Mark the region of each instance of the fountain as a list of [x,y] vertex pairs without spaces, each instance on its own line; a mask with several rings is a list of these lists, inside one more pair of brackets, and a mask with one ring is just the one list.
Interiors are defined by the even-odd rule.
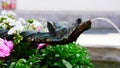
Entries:
[[[107,47],[87,47],[88,51],[90,54],[91,55],[94,66],[96,68],[100,67],[101,68],[119,68],[120,62],[120,55],[119,57],[120,53],[119,55],[120,50],[117,45],[116,49],[115,46],[111,46],[113,47],[109,46]],[[92,24],[93,23],[97,20],[101,20],[105,21],[110,24],[117,30],[118,34],[120,34],[120,30],[110,19],[106,18],[103,18],[99,17],[97,18],[91,19]],[[102,39],[101,42],[102,44]],[[118,36],[117,38],[119,38]],[[111,37],[110,39],[112,39]]]
[[[52,45],[57,44],[65,44],[70,43],[77,40],[77,39],[81,33],[89,29],[90,28],[92,23],[97,20],[102,20],[106,21],[110,24],[120,33],[120,30],[110,19],[106,18],[95,18],[88,21],[82,22],[80,18],[76,20],[76,21],[71,27],[67,26],[67,28],[57,24],[58,23],[54,23],[52,24],[51,22],[47,22],[47,25],[49,32],[41,32],[29,31],[25,31],[20,34],[25,38],[22,40],[34,43],[39,43],[42,42],[40,43],[54,44]],[[104,65],[106,64],[107,67],[106,68],[108,67],[108,65],[112,67],[114,67],[112,66],[116,67],[115,65],[119,66],[118,65],[120,64],[119,59],[113,59],[113,57],[106,57],[108,56],[104,57],[101,57],[101,55],[97,54],[99,59],[100,56],[100,59],[98,60],[97,61],[93,60],[94,64],[95,62],[96,67],[102,66],[106,67]],[[0,30],[0,36],[1,38],[5,38],[6,36],[6,39],[13,39],[13,37],[14,36],[10,35],[7,34],[8,30]],[[88,48],[90,51],[90,49],[95,51],[99,50],[103,51],[107,51],[105,50],[108,49],[110,51],[115,49],[109,48],[104,49],[100,48],[102,49],[96,48]],[[102,54],[103,56],[106,54]],[[117,50],[119,51],[119,49]],[[119,52],[117,53],[119,54]],[[93,58],[95,58],[94,56]],[[102,61],[101,59],[102,58]],[[116,61],[117,60],[119,61]]]
[[[68,26],[64,27],[60,25],[57,25],[57,23],[54,23],[54,26],[52,23],[48,22],[47,23],[47,27],[49,31],[50,32],[39,32],[31,30],[22,32],[21,35],[25,38],[22,40],[26,41],[30,41],[29,42],[37,44],[35,43],[40,43],[55,44],[64,44],[73,43],[71,42],[76,41],[80,34],[89,29],[90,29],[91,25],[91,21],[82,22],[80,18],[78,18],[75,23],[72,24],[72,26]],[[8,35],[7,32],[8,34],[8,30],[0,30],[0,37],[2,38],[7,37],[5,38],[9,40],[13,39],[12,35]]]
[[98,17],[100,18],[95,18],[90,21],[93,22],[97,20],[103,20],[112,25],[118,32],[119,33],[120,33],[120,29],[109,19],[108,18],[104,18]]

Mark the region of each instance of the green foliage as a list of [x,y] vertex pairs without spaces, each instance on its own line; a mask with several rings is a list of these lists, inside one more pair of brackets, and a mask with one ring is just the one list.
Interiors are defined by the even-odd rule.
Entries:
[[5,19],[7,18],[4,17],[0,18],[0,23],[4,21],[2,20],[7,20]]
[[27,25],[26,30],[29,30],[30,24],[32,24],[34,21],[34,19],[29,19],[27,20],[28,24],[28,27]]
[[0,68],[4,68],[8,65],[7,64],[3,62],[4,61],[0,59]]
[[17,59],[24,58],[26,59],[31,55],[35,53],[36,49],[30,46],[30,44],[25,42],[21,41],[21,43],[19,43],[19,44],[14,46],[14,48],[13,52],[12,52],[10,57],[13,59]]
[[72,65],[70,63],[63,59],[62,62],[67,68],[72,68]]
[[23,36],[19,34],[21,33],[17,32],[17,34],[15,34],[13,38],[14,40],[14,44],[17,45],[23,40]]
[[34,19],[28,19],[27,22],[29,23],[33,23],[34,21]]
[[39,65],[40,59],[39,60],[37,54],[36,57],[33,53],[33,55],[29,57],[29,60],[23,59],[17,60],[19,61],[13,62],[11,63],[10,68],[40,68],[40,63]]
[[41,61],[43,61],[39,64],[46,65],[49,67],[53,67],[51,68],[55,67],[56,68],[56,67],[61,68],[66,68],[64,67],[69,68],[73,68],[71,67],[76,68],[88,67],[88,68],[93,65],[90,63],[90,59],[85,48],[81,47],[79,44],[71,43],[69,44],[64,45],[60,45],[50,46],[46,47],[46,49],[42,49],[40,50],[41,54],[40,56],[42,57]]
[[13,62],[11,63],[10,68],[15,68],[13,67],[18,68],[27,68],[27,66],[23,64],[27,62],[26,61],[25,59],[21,59],[16,62],[18,63]]
[[22,42],[18,44],[20,45],[15,45],[14,48],[13,52],[12,52],[10,57],[6,58],[8,61],[7,60],[5,64],[1,59],[0,63],[0,67],[5,68],[7,67],[12,68],[92,68],[92,63],[90,61],[89,55],[87,53],[86,49],[82,47],[78,44],[73,43],[62,45],[57,45],[51,46],[53,45],[48,45],[48,46],[39,50],[38,50],[35,48],[31,47],[29,43],[26,43],[22,41]]
[[21,59],[15,62],[11,63],[11,68],[13,67],[16,68],[21,68],[19,67],[24,68],[91,68],[92,66],[92,62],[91,64],[90,59],[85,48],[81,47],[79,44],[71,43],[70,44],[62,45],[56,45],[52,46],[50,45],[45,48],[44,48],[40,50],[36,51],[36,53],[31,55],[30,57],[29,55],[29,59]]

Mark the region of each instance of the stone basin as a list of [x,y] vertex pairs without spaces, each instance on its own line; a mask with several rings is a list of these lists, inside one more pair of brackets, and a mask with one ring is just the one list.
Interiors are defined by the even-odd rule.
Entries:
[[94,68],[120,68],[120,49],[114,48],[110,48],[106,47],[108,48],[103,47],[105,48],[101,47],[87,47],[88,52],[94,65]]
[[120,68],[120,41],[119,43],[120,38],[120,34],[118,33],[113,33],[111,34],[84,34],[79,37],[77,41],[77,43],[78,43],[84,47],[86,47],[89,55],[90,55],[92,61],[94,65],[94,68]]

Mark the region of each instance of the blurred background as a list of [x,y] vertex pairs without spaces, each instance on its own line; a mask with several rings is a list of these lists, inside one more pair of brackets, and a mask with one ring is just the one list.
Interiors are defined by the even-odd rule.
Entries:
[[119,5],[120,1],[118,0],[91,0],[93,1],[87,0],[34,0],[36,1],[32,0],[0,0],[1,1],[1,5],[2,9],[12,9],[16,10],[14,9],[19,10],[50,10],[54,11],[52,10],[59,11],[120,11],[120,9]]
[[[15,12],[20,16],[24,17],[25,18],[31,18],[31,17],[39,20],[41,17],[51,21],[65,21],[74,22],[75,19],[79,18],[79,17],[83,19],[83,21],[84,21],[98,17],[103,17],[107,18],[106,17],[111,19],[114,23],[120,27],[120,22],[119,24],[120,18],[120,8],[119,6],[120,0],[91,0],[93,1],[89,0],[0,0],[0,9],[2,10],[6,9],[4,10],[11,10]],[[109,25],[111,24],[105,23],[104,23],[105,21],[104,21],[99,20],[95,22],[102,22],[100,23],[95,23],[93,24],[93,28],[108,28],[112,31],[110,32],[117,32],[115,31],[114,31],[113,26]],[[101,32],[99,33],[106,33],[103,31]],[[109,33],[109,30],[108,31]]]

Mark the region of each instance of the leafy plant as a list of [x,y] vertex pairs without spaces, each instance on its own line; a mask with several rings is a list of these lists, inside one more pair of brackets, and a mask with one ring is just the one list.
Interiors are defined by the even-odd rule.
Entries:
[[29,30],[34,30],[38,32],[44,31],[43,32],[48,30],[45,26],[45,20],[43,23],[33,19],[29,19],[27,22],[22,18],[21,17],[17,19],[15,16],[16,16],[16,14],[12,12],[10,12],[2,11],[0,17],[0,29],[4,30],[8,30],[8,35],[13,35],[13,40],[9,40],[0,38],[0,57],[0,68],[2,67],[3,68],[88,68],[92,67],[92,63],[90,61],[89,55],[87,53],[86,49],[80,46],[79,44],[71,43],[63,45],[49,45],[45,43],[38,43],[40,44],[35,43],[39,46],[37,48],[37,46],[33,44],[28,41],[27,42],[23,40],[24,38],[21,34],[21,32]]
[[31,44],[21,41],[22,42],[16,45],[14,45],[14,49],[11,53],[11,56],[9,56],[13,59],[18,59],[25,58],[26,59],[31,55],[35,53],[36,49],[30,46]]
[[92,66],[92,62],[91,64],[90,59],[85,48],[81,47],[79,44],[71,43],[70,44],[62,45],[56,45],[52,46],[50,45],[45,48],[39,50],[34,54],[31,55],[28,60],[26,59],[22,60],[24,59],[21,59],[15,62],[17,63],[14,64],[15,68],[17,68],[21,66],[24,66],[21,68],[40,68],[38,67],[43,68],[91,68]]
[[47,49],[42,49],[40,50],[41,56],[43,59],[41,59],[42,63],[39,64],[46,65],[49,67],[58,67],[63,68],[67,67],[68,68],[72,68],[73,67],[74,68],[79,67],[80,68],[85,67],[83,66],[89,67],[93,64],[90,63],[90,59],[85,48],[81,47],[79,44],[72,43],[68,44],[62,45],[49,46],[45,48]]

